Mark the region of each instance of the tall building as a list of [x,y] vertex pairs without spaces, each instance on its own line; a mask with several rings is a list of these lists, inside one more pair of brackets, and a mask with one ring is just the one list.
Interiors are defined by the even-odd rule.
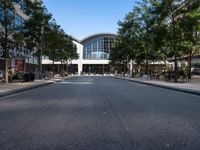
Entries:
[[[16,47],[12,39],[12,35],[13,34],[9,35],[8,51],[9,63],[9,69],[13,71],[13,72],[17,72],[24,73],[25,71],[29,71],[32,67],[34,70],[37,64],[38,64],[38,60],[37,58],[32,56],[30,50],[27,50],[25,47],[21,46]],[[18,27],[22,26],[25,21],[29,19],[29,15],[28,17],[24,12],[24,1],[22,0],[12,0],[12,5],[14,9],[11,11],[10,9],[8,13],[11,15],[12,15],[13,20],[11,26],[10,24],[9,28],[15,30],[13,31],[18,32]],[[0,70],[4,70],[5,62],[5,53],[3,50],[3,40],[1,40],[0,43]],[[1,11],[0,12],[0,21],[2,21],[4,20],[4,14],[3,10]],[[3,33],[4,31],[4,29],[0,22],[0,28]]]
[[[77,52],[79,56],[79,59],[75,60],[69,61],[67,66],[68,72],[72,73],[83,74],[102,74],[106,73],[111,72],[111,68],[109,64],[109,60],[110,52],[114,42],[116,35],[111,33],[98,33],[100,34],[95,34],[87,37],[82,40],[78,40],[74,38],[73,37],[73,42],[76,46],[77,48]],[[47,58],[49,57],[43,57],[43,66],[44,70],[48,71],[52,71],[52,61]],[[56,63],[57,72],[59,73],[60,62],[56,62],[55,65]]]

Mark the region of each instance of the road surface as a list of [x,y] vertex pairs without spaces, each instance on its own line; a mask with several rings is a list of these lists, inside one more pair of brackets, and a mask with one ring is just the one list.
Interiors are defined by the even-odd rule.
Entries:
[[145,85],[128,81],[116,79],[111,77],[79,77],[73,79],[67,80],[43,87],[6,97],[0,99],[0,150],[166,150],[200,150],[200,97],[170,90]]

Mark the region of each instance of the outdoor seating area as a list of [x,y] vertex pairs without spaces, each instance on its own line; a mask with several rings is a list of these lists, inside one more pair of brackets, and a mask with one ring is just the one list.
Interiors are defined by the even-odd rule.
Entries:
[[[189,82],[191,78],[188,72],[180,71],[178,71],[177,74],[177,80],[181,82]],[[170,72],[166,72],[164,76],[165,81],[168,81],[175,80],[175,72],[173,71],[168,71]]]
[[[173,71],[164,71],[166,72],[158,73],[154,73],[150,74],[150,79],[153,80],[163,80],[167,82],[174,81],[175,79],[175,72]],[[188,72],[182,71],[178,71],[177,74],[177,81],[180,82],[190,82],[191,78],[191,77]]]

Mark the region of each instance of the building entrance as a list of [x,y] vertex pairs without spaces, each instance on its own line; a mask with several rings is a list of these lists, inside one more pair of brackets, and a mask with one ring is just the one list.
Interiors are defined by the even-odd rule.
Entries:
[[102,65],[83,65],[83,73],[86,74],[101,74],[110,73],[110,66],[108,65],[104,65],[100,64]]

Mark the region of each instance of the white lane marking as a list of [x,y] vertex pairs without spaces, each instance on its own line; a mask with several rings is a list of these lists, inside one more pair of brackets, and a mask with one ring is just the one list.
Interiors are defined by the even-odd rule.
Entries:
[[85,84],[83,85],[88,84],[94,84],[94,82],[58,82],[58,84]]

